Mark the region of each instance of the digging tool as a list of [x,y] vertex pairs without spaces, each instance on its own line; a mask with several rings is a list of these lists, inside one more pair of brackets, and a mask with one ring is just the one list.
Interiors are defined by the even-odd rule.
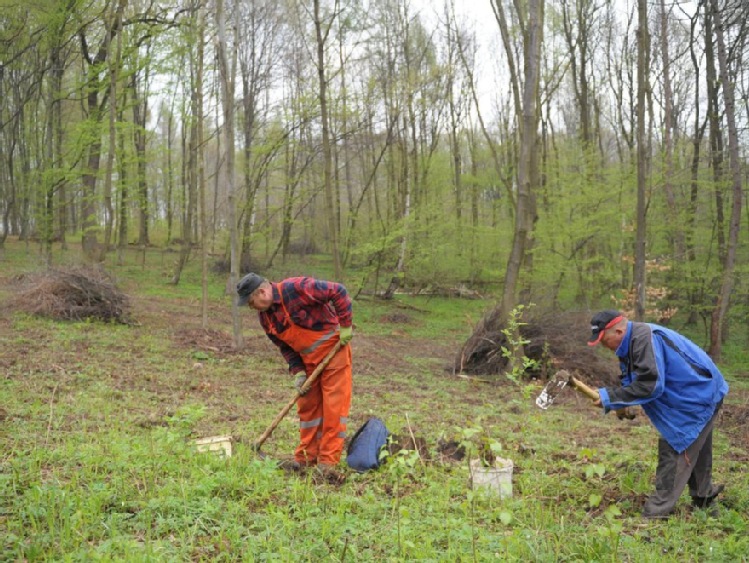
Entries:
[[[579,391],[593,401],[598,401],[600,397],[598,391],[590,387],[569,373],[565,370],[559,370],[554,379],[549,381],[536,400],[536,405],[545,411],[555,401],[558,396],[567,385]],[[628,408],[614,410],[618,418],[632,420],[637,416]]]
[[339,340],[335,345],[319,364],[292,398],[277,415],[271,424],[259,438],[254,442],[253,447],[255,452],[260,453],[260,448],[264,442],[268,439],[271,434],[301,396],[306,392],[336,354],[342,346]]

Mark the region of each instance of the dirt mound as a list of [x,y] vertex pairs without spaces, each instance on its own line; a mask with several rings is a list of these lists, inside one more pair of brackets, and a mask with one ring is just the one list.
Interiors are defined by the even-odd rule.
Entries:
[[46,271],[21,275],[13,279],[17,291],[8,305],[10,309],[61,320],[75,320],[96,319],[127,324],[131,322],[129,318],[130,302],[126,294],[119,290],[111,277],[102,269],[81,267],[66,269],[51,269]]

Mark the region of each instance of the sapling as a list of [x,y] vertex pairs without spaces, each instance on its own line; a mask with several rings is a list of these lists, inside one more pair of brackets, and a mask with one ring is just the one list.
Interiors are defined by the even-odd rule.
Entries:
[[525,355],[524,350],[525,345],[529,344],[530,340],[521,335],[520,328],[526,325],[522,320],[524,305],[520,304],[513,309],[510,313],[507,320],[507,326],[501,331],[507,341],[508,346],[500,346],[501,353],[507,360],[508,369],[505,374],[513,383],[518,384],[523,375],[528,371],[540,369],[541,363],[537,360],[531,359]]

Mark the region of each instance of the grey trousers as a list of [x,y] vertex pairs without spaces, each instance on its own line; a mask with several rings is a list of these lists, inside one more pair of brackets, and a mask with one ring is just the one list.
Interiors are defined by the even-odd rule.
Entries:
[[711,495],[713,490],[712,479],[712,436],[713,426],[723,403],[719,403],[713,415],[693,443],[681,454],[677,452],[662,438],[659,440],[658,453],[658,465],[656,471],[656,492],[649,497],[644,506],[642,516],[650,518],[665,518],[673,511],[685,487],[689,485],[689,492],[692,497],[707,497]]

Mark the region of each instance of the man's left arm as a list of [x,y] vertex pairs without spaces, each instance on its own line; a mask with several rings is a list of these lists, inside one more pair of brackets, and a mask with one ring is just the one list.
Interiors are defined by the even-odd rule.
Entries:
[[339,324],[342,328],[351,328],[352,324],[352,302],[347,290],[343,284],[329,281],[330,301],[335,311],[338,318]]
[[329,282],[331,294],[330,295],[330,302],[336,312],[339,323],[339,336],[340,342],[344,347],[353,339],[352,314],[352,303],[349,295],[344,285],[339,283]]
[[343,284],[335,282],[306,278],[303,285],[307,298],[322,304],[329,303],[336,314],[340,327],[352,327],[352,302],[347,290]]

